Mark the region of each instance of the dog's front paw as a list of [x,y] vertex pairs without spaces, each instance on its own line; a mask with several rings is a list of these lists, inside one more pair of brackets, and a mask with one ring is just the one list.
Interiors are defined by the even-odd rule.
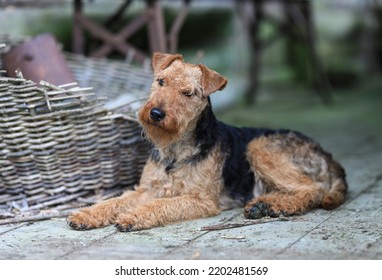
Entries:
[[129,214],[119,215],[115,222],[115,226],[119,231],[124,232],[129,232],[134,231],[140,229],[135,225],[137,224],[137,220],[135,216],[136,215]]
[[67,222],[67,224],[71,227],[76,230],[89,230],[95,228],[95,227],[90,225],[87,218],[83,213],[79,212],[72,214],[68,217]]
[[148,217],[141,216],[138,214],[130,212],[131,213],[126,213],[119,215],[115,221],[115,226],[119,231],[124,232],[138,231],[140,230],[152,228],[154,226],[150,220],[145,218],[147,218]]
[[118,231],[123,232],[129,232],[134,231],[134,228],[132,224],[116,223],[115,226],[118,230]]
[[93,214],[90,210],[86,209],[79,211],[72,214],[68,217],[67,222],[69,226],[76,230],[89,230],[101,227],[105,225],[104,221],[100,218]]

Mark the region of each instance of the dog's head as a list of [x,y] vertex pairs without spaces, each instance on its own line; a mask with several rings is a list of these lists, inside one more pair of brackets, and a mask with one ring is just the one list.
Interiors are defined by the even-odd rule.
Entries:
[[154,144],[160,148],[165,147],[181,139],[187,139],[195,128],[200,114],[204,110],[208,103],[208,96],[218,90],[222,90],[228,81],[216,72],[201,64],[197,65],[185,63],[181,55],[177,54],[154,53],[152,59],[152,63],[154,74],[154,79],[151,88],[151,92],[147,101],[143,106],[138,113],[139,119],[148,137]]

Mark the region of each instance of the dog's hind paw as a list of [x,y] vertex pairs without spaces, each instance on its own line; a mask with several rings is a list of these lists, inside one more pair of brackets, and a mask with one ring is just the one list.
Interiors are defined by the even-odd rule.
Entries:
[[246,206],[244,210],[244,214],[246,218],[251,219],[258,219],[269,216],[271,217],[275,217],[279,216],[278,214],[274,212],[269,204],[263,202],[259,202],[254,204]]

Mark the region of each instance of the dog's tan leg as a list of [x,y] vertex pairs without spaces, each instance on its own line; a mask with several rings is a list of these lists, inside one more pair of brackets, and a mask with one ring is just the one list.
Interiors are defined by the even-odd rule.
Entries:
[[[246,217],[255,219],[265,216],[272,216],[302,214],[321,205],[323,198],[328,196],[334,187],[333,183],[339,180],[344,182],[344,175],[338,167],[336,172],[329,172],[336,163],[332,160],[330,155],[325,152],[315,143],[302,138],[290,132],[289,134],[261,137],[251,142],[248,147],[248,157],[254,170],[255,176],[268,187],[264,194],[254,199],[247,204],[244,212]],[[335,207],[343,202],[345,196],[332,196],[331,205]],[[347,188],[343,188],[344,195]]]
[[92,206],[83,209],[75,213],[71,214],[68,218],[68,225],[77,230],[87,230],[106,226],[114,223],[116,218],[120,212],[126,211],[130,208],[135,207],[144,203],[151,199],[149,193],[141,190],[134,191],[128,191],[120,197],[114,198],[109,199]]
[[155,199],[144,205],[142,205],[125,213],[119,215],[116,220],[116,226],[121,231],[131,231],[151,228],[157,226],[161,226],[175,222],[217,215],[220,211],[216,201],[200,195],[185,195],[181,196],[168,198],[161,198]]
[[146,203],[154,198],[154,194],[150,190],[152,183],[151,178],[155,178],[155,173],[156,171],[155,164],[149,160],[142,171],[142,177],[135,191],[127,191],[122,196],[106,200],[89,207],[84,208],[79,211],[72,214],[67,218],[68,225],[77,230],[88,230],[106,226],[114,223],[119,214],[127,211],[130,209]]

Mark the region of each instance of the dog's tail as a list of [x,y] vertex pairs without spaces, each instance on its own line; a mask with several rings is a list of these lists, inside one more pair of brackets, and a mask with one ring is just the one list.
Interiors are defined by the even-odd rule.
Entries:
[[331,186],[329,190],[325,193],[320,204],[323,209],[330,210],[335,208],[342,204],[345,200],[348,187],[346,180],[346,176],[345,171],[339,163],[333,160],[332,159],[329,169],[331,180]]

